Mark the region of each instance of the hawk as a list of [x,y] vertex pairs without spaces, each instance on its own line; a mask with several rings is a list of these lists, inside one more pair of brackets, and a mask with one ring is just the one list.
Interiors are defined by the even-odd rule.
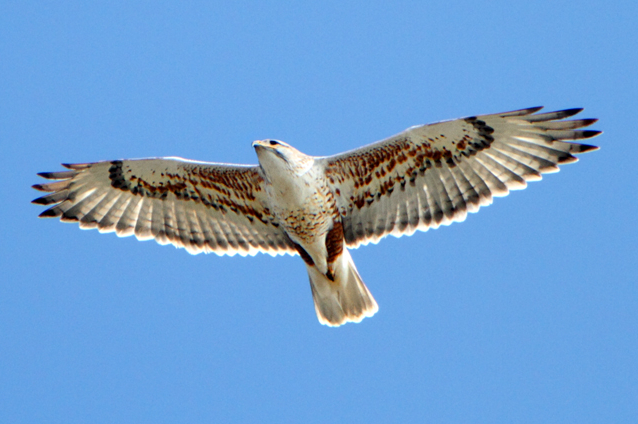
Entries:
[[331,326],[360,321],[377,313],[377,303],[363,282],[348,250],[392,236],[398,237],[464,220],[468,213],[490,204],[494,198],[525,187],[527,181],[540,180],[543,173],[558,172],[558,165],[577,161],[575,154],[596,150],[595,146],[570,142],[597,136],[601,132],[581,129],[595,123],[596,119],[565,120],[583,110],[578,108],[539,114],[541,106],[509,112],[471,117],[412,127],[387,139],[334,156],[315,157],[304,154],[282,141],[268,139],[253,142],[259,165],[242,165],[200,162],[171,157],[72,164],[63,164],[67,171],[38,173],[42,178],[55,181],[33,185],[35,189],[50,193],[36,199],[32,203],[50,206],[39,217],[59,217],[62,222],[77,222],[82,229],[96,228],[101,232],[115,232],[119,237],[134,235],[140,240],[154,239],[161,244],[172,244],[194,254],[202,252],[224,255],[254,255],[258,253],[299,255],[306,264],[316,312],[320,323]]

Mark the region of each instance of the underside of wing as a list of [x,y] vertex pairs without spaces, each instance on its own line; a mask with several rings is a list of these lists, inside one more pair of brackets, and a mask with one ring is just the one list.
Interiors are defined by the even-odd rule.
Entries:
[[101,232],[115,232],[119,237],[134,235],[140,240],[154,239],[161,244],[170,244],[187,249],[190,253],[211,252],[221,255],[253,255],[261,251],[273,255],[288,253],[296,254],[294,246],[286,234],[279,227],[266,204],[262,185],[263,179],[258,167],[195,162],[176,158],[126,160],[66,165],[67,171],[38,174],[44,178],[57,181],[34,185],[35,189],[50,193],[33,201],[33,203],[51,206],[40,217],[58,217],[65,222],[78,222],[82,229],[96,228]]
[[572,109],[546,113],[536,113],[542,108],[536,107],[506,113],[478,116],[413,127],[388,139],[342,154],[321,159],[327,177],[335,193],[342,218],[347,245],[352,248],[369,243],[375,243],[387,235],[400,236],[464,220],[468,212],[475,212],[482,206],[491,204],[493,198],[507,195],[510,190],[524,189],[528,181],[540,180],[543,173],[558,172],[558,165],[577,161],[576,154],[598,149],[598,147],[566,141],[586,139],[597,135],[601,132],[581,129],[595,123],[596,119],[565,120],[583,109]]

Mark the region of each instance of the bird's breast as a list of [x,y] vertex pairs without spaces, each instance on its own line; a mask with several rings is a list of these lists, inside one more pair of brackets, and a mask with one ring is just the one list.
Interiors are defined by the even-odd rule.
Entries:
[[298,176],[278,184],[275,179],[267,190],[274,214],[288,234],[293,240],[299,243],[310,243],[325,236],[331,226],[335,208],[334,198],[323,180],[309,176]]

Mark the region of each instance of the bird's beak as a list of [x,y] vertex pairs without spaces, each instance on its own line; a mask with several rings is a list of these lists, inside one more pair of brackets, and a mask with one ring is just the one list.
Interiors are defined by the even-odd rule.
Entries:
[[264,143],[263,144],[263,140],[257,140],[253,142],[252,145],[253,148],[263,147]]

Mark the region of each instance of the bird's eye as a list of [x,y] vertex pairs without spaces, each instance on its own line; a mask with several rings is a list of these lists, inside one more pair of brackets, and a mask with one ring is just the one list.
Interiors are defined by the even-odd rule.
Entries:
[[275,146],[281,144],[279,143],[275,140],[269,140],[269,144],[272,146]]

